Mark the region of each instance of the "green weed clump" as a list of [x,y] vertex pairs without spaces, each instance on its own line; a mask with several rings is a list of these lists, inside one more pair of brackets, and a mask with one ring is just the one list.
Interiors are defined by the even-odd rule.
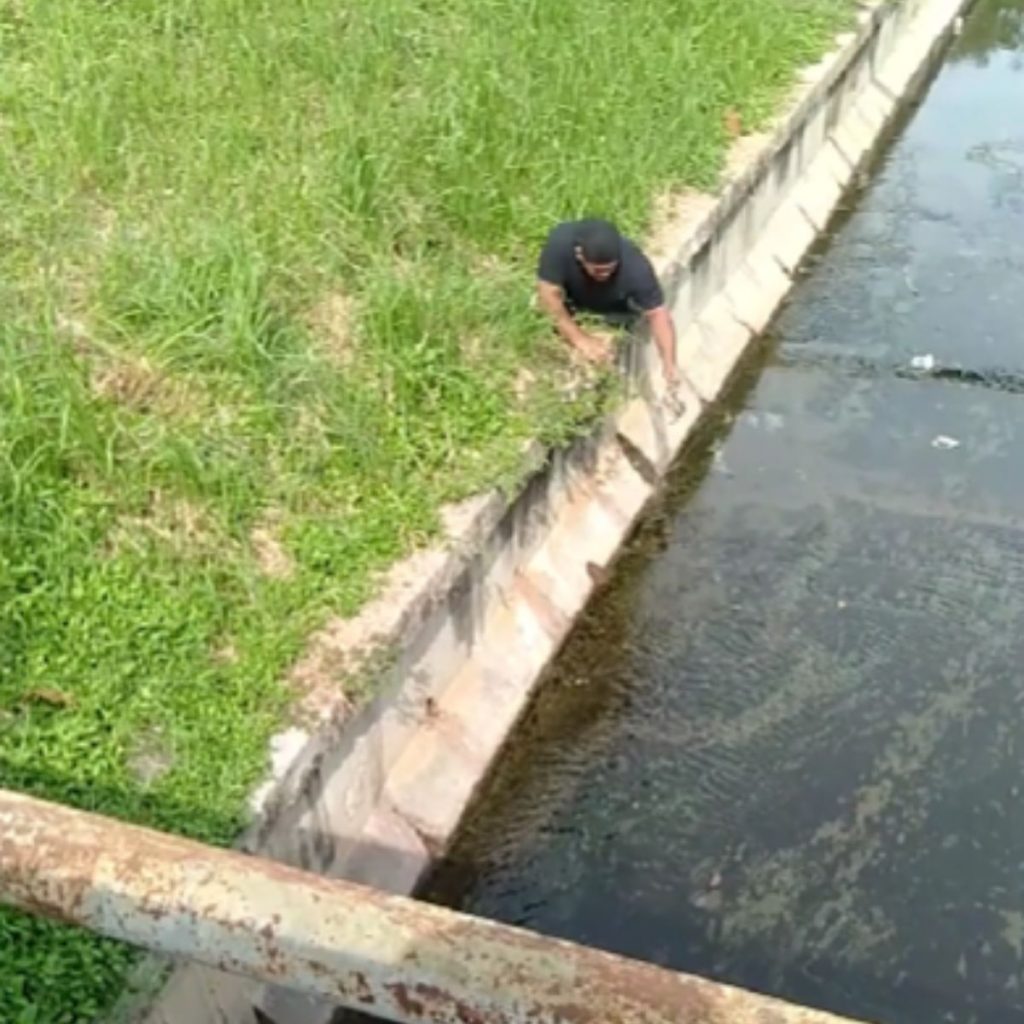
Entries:
[[[596,0],[583,4],[527,0],[129,0],[113,2],[0,1],[0,784],[222,844],[236,835],[246,795],[264,768],[266,741],[288,705],[282,678],[307,634],[328,613],[353,613],[371,592],[374,574],[436,531],[439,505],[517,473],[525,439],[564,440],[595,414],[592,400],[566,401],[559,390],[563,356],[527,304],[534,254],[551,224],[564,217],[601,212],[636,234],[645,228],[654,196],[678,185],[712,186],[735,118],[753,128],[766,117],[797,66],[816,57],[850,7],[849,0]],[[0,1020],[23,1024],[91,1022],[116,996],[130,957],[122,947],[11,913],[0,914]]]

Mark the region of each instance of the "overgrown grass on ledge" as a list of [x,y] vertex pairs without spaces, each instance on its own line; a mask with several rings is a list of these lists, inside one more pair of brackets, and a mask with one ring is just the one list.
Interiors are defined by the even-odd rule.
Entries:
[[[117,2],[0,1],[0,784],[222,843],[236,834],[246,794],[263,769],[265,745],[288,700],[280,681],[306,635],[328,612],[351,613],[369,595],[374,573],[435,532],[440,504],[515,473],[526,438],[564,439],[594,410],[558,398],[559,351],[526,306],[535,251],[553,221],[586,212],[606,213],[634,233],[643,229],[655,194],[677,184],[712,185],[728,138],[724,114],[734,108],[749,127],[766,117],[797,66],[817,57],[850,7],[848,0],[401,0],[121,0]],[[13,914],[0,915],[0,1020],[14,1024],[91,1022],[117,993],[129,955],[120,947]]]

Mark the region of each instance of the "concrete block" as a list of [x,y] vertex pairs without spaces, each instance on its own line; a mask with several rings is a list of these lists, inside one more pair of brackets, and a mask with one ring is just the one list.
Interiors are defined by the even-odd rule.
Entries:
[[[613,519],[606,513],[600,502],[590,501],[580,509],[580,514],[574,523],[567,523],[554,535],[548,552],[559,575],[565,575],[565,566],[569,560],[577,559],[602,566],[610,562],[621,545],[623,538],[612,531]],[[624,473],[622,478],[615,474],[603,482],[602,490],[612,489],[620,479],[632,477],[633,473]],[[585,600],[592,588],[592,580],[587,572],[587,580],[583,590],[576,597]],[[666,458],[669,457],[666,438],[662,435]],[[574,607],[582,609],[582,601]],[[621,463],[627,461],[620,456]]]
[[367,727],[349,746],[323,761],[289,823],[290,827],[277,829],[261,853],[286,863],[329,873],[333,861],[344,855],[359,833],[379,797],[389,766],[384,763],[379,732]]
[[[439,681],[450,678],[473,653],[478,638],[485,631],[486,599],[485,573],[473,571],[450,591],[447,599],[439,605],[437,617],[440,621],[418,659],[395,669],[398,676],[419,681],[417,686],[410,682],[391,702],[390,713],[381,720],[382,742],[381,757],[383,765],[389,765],[399,756],[407,740],[410,726],[430,700],[436,700],[440,696]],[[502,572],[496,572],[488,577],[495,587],[502,583]],[[505,583],[512,576],[509,570]]]
[[654,486],[649,483],[630,465],[626,459],[622,459],[616,467],[614,475],[609,480],[608,485],[599,489],[595,498],[605,509],[621,523],[621,536],[625,536],[636,517],[654,492]]
[[712,241],[713,251],[713,262],[717,273],[721,275],[719,287],[723,287],[743,263],[749,250],[755,239],[755,235],[752,211],[748,204],[744,203],[740,210],[728,222],[717,237]]
[[430,865],[430,853],[415,829],[391,807],[380,803],[368,817],[362,829],[360,838],[339,867],[341,876],[354,882],[385,891],[404,894],[414,890]]
[[828,133],[829,117],[828,102],[824,98],[816,106],[801,132],[800,159],[797,173],[804,174],[820,149]]
[[834,139],[829,138],[824,143],[817,159],[817,164],[834,180],[841,190],[846,188],[850,183],[855,173],[855,168],[846,158],[835,143]]
[[876,80],[894,49],[894,43],[905,27],[905,20],[911,11],[913,4],[905,3],[902,10],[889,18],[882,19],[876,31],[876,44],[871,63],[872,78]]
[[698,320],[693,321],[685,330],[677,334],[677,364],[681,367],[691,367],[697,359],[704,342],[705,333]]
[[752,232],[755,239],[761,236],[773,216],[792,186],[792,176],[781,177],[770,171],[765,174],[752,193],[748,201],[752,211],[751,220]]
[[[276,1024],[329,1024],[335,1018],[336,1009],[319,1000],[281,987],[268,988],[267,995],[262,1004],[262,1009],[268,1019]],[[255,1023],[256,1018],[251,1014],[246,1018],[239,1018],[239,1022],[245,1021],[245,1024]]]
[[757,318],[754,311],[762,304],[760,283],[755,276],[749,263],[745,263],[732,277],[724,295],[735,318],[756,335],[760,329],[752,324]]
[[656,469],[663,470],[671,460],[673,454],[669,451],[662,418],[654,405],[643,399],[635,399],[626,406],[617,417],[618,432]]
[[896,110],[897,104],[891,93],[885,91],[876,81],[872,80],[866,83],[860,95],[860,104],[868,119],[876,119],[879,126],[879,132],[890,119]]
[[486,769],[487,763],[482,753],[474,749],[468,736],[454,734],[454,729],[442,731],[437,724],[418,730],[389,777],[383,795],[392,808],[429,844],[445,844],[456,828],[463,809]]
[[695,255],[690,265],[688,275],[691,287],[691,316],[690,323],[694,322],[721,286],[721,282],[716,282],[711,247],[707,245]]
[[769,243],[773,254],[784,271],[792,276],[795,272],[801,261],[816,239],[817,233],[810,220],[795,202],[787,202],[770,223],[766,231],[766,239]]
[[814,163],[806,180],[802,181],[793,194],[793,198],[814,226],[820,232],[826,229],[843,190],[830,171],[830,159],[819,159]]
[[931,0],[927,3],[906,4],[880,35],[880,42],[884,48],[875,69],[876,80],[893,95],[901,96],[921,70],[930,55],[941,42],[964,5],[963,0]]
[[163,990],[161,998],[144,1018],[145,1024],[219,1024],[225,1021],[239,1021],[251,1017],[251,1008],[262,1001],[267,986],[260,983],[191,963],[181,965],[174,973]]
[[756,335],[764,331],[771,320],[778,306],[791,287],[791,279],[774,257],[769,246],[762,245],[752,252],[741,273],[737,275],[734,284],[729,287],[728,296],[736,318]]
[[859,118],[863,131],[870,136],[871,142],[869,149],[873,148],[883,129],[887,118],[877,105],[866,102],[863,90],[858,95],[853,108],[853,115]]
[[689,274],[685,274],[670,302],[670,308],[678,335],[692,323],[696,316],[693,306],[693,283]]
[[539,653],[545,649],[550,640],[547,629],[527,602],[517,600],[514,591],[507,597],[508,606],[511,610],[515,629],[511,648],[519,651],[518,657],[525,662],[537,665],[538,669],[543,666],[543,660]]
[[558,550],[559,539],[556,531],[545,546],[532,559],[528,570],[522,575],[517,588],[517,598],[528,602],[550,638],[557,638],[567,630],[587,588],[586,564],[587,560],[585,538],[579,538],[571,551],[563,553]]
[[834,142],[848,162],[855,167],[860,165],[873,148],[884,126],[885,119],[877,108],[862,105],[858,98],[845,113],[833,136]]
[[706,401],[715,400],[753,336],[751,331],[736,319],[724,294],[711,303],[700,319],[701,343],[695,357],[688,367],[688,375],[699,395]]
[[[462,670],[445,691],[443,702],[427,726],[420,728],[386,781],[385,796],[390,813],[401,818],[401,825],[386,821],[377,822],[393,840],[397,836],[411,859],[404,865],[410,871],[429,843],[446,844],[492,760],[530,699],[530,684],[558,646],[572,623],[567,617],[560,622],[556,636],[546,632],[527,658],[517,639],[519,624],[513,612],[507,611],[494,621],[487,650]],[[517,651],[514,659],[509,658],[509,651]]]
[[[499,644],[477,668],[476,672],[460,674],[446,698],[446,712],[458,719],[461,729],[473,738],[478,748],[489,752],[490,757],[494,758],[530,700],[530,689],[516,664],[510,662],[508,649]],[[556,649],[553,645],[547,652],[549,657]]]
[[239,1020],[251,1013],[252,1006],[258,1004],[263,997],[266,986],[248,979],[207,968],[199,968],[198,973],[198,984],[209,1007],[214,1015],[210,1020]]
[[[551,541],[550,537],[544,549],[536,553],[529,566],[520,573],[510,597],[511,601],[528,609],[534,620],[542,631],[543,639],[541,648],[563,634],[571,620],[570,612],[565,609],[571,600],[571,594],[562,593],[562,588],[568,585],[566,575],[574,570],[581,579],[586,567],[577,564],[572,570],[567,568],[561,573],[543,571],[546,567],[550,568],[546,555]],[[560,584],[553,583],[556,578]]]
[[875,76],[877,83],[894,96],[901,96],[906,89],[909,82],[917,70],[919,63],[915,55],[908,51],[897,47],[893,52],[889,53],[876,69]]

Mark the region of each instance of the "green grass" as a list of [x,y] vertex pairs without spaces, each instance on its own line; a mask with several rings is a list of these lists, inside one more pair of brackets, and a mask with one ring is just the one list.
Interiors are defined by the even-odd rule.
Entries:
[[[536,250],[553,221],[586,213],[609,215],[632,233],[644,230],[654,195],[676,185],[713,185],[728,138],[723,115],[734,108],[751,127],[765,118],[798,65],[815,58],[850,9],[849,0],[598,0],[578,4],[531,0],[91,0],[0,0],[0,784],[224,844],[236,834],[246,793],[264,770],[266,740],[287,709],[282,677],[307,635],[329,613],[353,613],[372,591],[375,573],[435,532],[440,504],[517,473],[525,439],[564,440],[594,413],[592,401],[559,399],[560,350],[526,304]],[[11,913],[0,914],[0,1020],[17,1024],[90,1022],[117,992],[129,955],[120,947]],[[262,572],[251,531],[265,523],[294,563],[290,575]],[[516,397],[516,375],[525,364],[537,379],[527,398]],[[150,775],[139,768],[148,755],[164,772]]]

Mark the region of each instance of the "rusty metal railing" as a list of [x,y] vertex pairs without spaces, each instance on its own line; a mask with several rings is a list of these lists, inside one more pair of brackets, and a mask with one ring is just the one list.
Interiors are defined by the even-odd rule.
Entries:
[[0,790],[0,902],[146,948],[302,991],[397,1022],[451,1022],[457,1024],[841,1024],[839,1018],[696,978],[340,881],[327,880],[273,862],[218,849]]

